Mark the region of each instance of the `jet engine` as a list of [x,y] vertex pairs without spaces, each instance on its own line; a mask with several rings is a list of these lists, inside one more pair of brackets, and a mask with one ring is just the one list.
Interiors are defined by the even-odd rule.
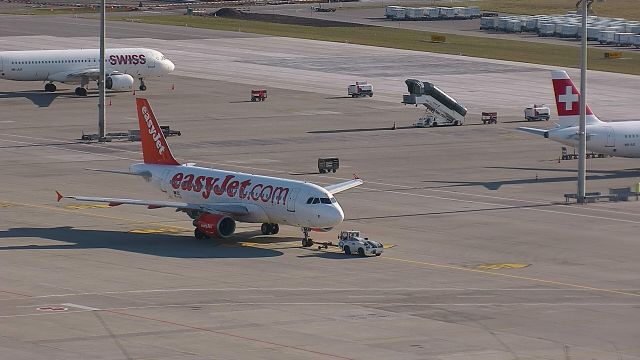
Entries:
[[107,89],[118,91],[125,91],[132,90],[133,84],[134,84],[134,80],[132,76],[127,74],[114,74],[106,77],[105,86]]
[[235,231],[236,227],[235,220],[229,216],[217,214],[203,213],[193,222],[196,229],[210,237],[220,237],[225,238],[231,236]]

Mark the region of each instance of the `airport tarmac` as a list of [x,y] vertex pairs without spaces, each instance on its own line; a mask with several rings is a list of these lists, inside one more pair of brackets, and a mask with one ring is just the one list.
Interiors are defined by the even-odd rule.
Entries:
[[[73,85],[53,95],[41,93],[42,84],[0,81],[0,348],[2,359],[639,359],[640,286],[638,254],[639,202],[564,205],[563,193],[575,192],[575,161],[557,162],[561,146],[514,130],[523,125],[522,108],[532,102],[550,102],[552,95],[547,67],[343,44],[215,32],[202,39],[179,35],[192,29],[166,28],[171,37],[110,39],[109,45],[155,47],[177,63],[174,75],[147,81],[148,97],[160,122],[183,132],[167,140],[179,160],[226,169],[309,180],[321,184],[337,183],[357,173],[366,184],[336,196],[346,212],[345,223],[330,233],[313,233],[317,241],[335,240],[338,229],[357,229],[389,246],[380,258],[347,257],[331,249],[300,248],[300,229],[282,227],[279,236],[261,236],[257,224],[240,224],[236,235],[226,240],[201,242],[193,239],[191,222],[183,215],[167,209],[150,210],[131,206],[108,207],[72,202],[56,203],[54,189],[66,194],[163,199],[161,194],[136,177],[92,172],[85,168],[124,169],[141,159],[138,143],[85,144],[76,140],[82,132],[95,131],[97,97],[72,97]],[[433,81],[470,108],[467,126],[416,130],[409,126],[424,110],[399,104],[407,77]],[[637,112],[638,77],[594,72],[590,73],[589,104],[604,119],[631,119]],[[637,159],[589,159],[589,192],[638,183]],[[0,36],[0,50],[88,47],[96,40],[85,37],[66,37],[33,22],[34,36]],[[132,93],[109,94],[108,131],[121,131],[137,127]],[[347,83],[366,79],[377,87],[373,99],[346,98]],[[317,174],[317,157],[339,156],[342,165],[336,174]],[[249,102],[250,88],[265,86],[270,93],[266,103]],[[499,124],[480,126],[480,111],[498,110]],[[129,24],[145,33],[147,25]],[[551,122],[528,125],[552,126]]]

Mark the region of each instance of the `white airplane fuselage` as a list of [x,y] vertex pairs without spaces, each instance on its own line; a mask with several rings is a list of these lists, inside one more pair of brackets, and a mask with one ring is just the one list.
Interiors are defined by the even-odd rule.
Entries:
[[169,198],[194,204],[214,204],[218,203],[243,205],[251,211],[245,215],[234,215],[234,219],[241,222],[283,224],[304,228],[329,229],[341,223],[344,217],[343,210],[331,193],[317,185],[300,181],[219,170],[193,166],[177,165],[163,165],[139,163],[131,165],[130,170],[133,174],[147,172],[151,174],[151,184],[165,193]]
[[[100,56],[99,49],[72,49],[66,50],[0,51],[0,79],[23,81],[53,81],[65,83],[78,83],[77,78],[68,78],[69,73],[81,73],[86,70],[94,70],[100,67]],[[130,75],[134,78],[142,78],[166,75],[174,70],[174,64],[161,53],[153,49],[141,48],[115,48],[106,50],[105,69],[107,74],[116,72]]]
[[[587,140],[586,146],[588,150],[594,152],[612,156],[635,158],[640,157],[640,121],[621,121],[619,122],[602,122],[594,124],[590,124],[586,126]],[[548,130],[545,136],[552,140],[577,148],[579,142],[577,125],[572,127],[557,128]]]

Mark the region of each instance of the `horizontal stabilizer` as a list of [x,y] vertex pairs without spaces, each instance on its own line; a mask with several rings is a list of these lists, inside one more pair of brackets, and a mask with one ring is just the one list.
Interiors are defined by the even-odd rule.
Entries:
[[137,173],[133,173],[128,171],[116,170],[99,169],[89,168],[85,168],[85,170],[97,172],[111,173],[118,174],[128,175],[141,176],[145,178],[149,178],[153,175],[148,171],[146,171]]
[[523,127],[518,127],[517,129],[521,131],[522,131],[538,135],[543,136],[546,138],[548,137],[548,130],[544,129],[533,128]]
[[360,179],[356,177],[354,179],[336,184],[325,186],[324,188],[332,194],[335,194],[352,188],[363,184],[364,182]]

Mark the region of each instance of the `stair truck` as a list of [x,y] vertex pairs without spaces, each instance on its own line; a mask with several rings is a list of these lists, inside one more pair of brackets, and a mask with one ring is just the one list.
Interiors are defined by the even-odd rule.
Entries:
[[442,125],[455,125],[453,126],[463,125],[467,111],[464,106],[441,90],[433,84],[425,81],[421,81],[413,79],[407,79],[405,82],[407,86],[409,94],[403,95],[403,103],[416,105],[421,104],[427,108],[425,115],[419,119],[414,126],[419,127],[434,127]]

